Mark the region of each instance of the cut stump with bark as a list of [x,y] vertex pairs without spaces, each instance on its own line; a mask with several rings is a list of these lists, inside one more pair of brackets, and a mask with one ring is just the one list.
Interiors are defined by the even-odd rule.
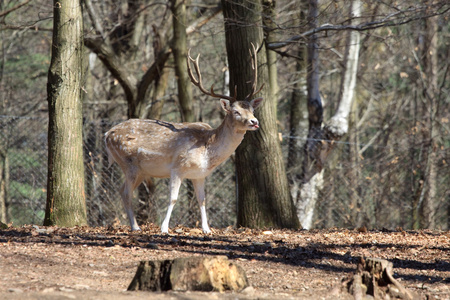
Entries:
[[226,290],[240,291],[248,286],[248,281],[244,270],[239,266],[232,262],[225,256],[217,256],[213,257],[197,257],[179,258],[171,260],[163,260],[141,261],[134,278],[128,288],[129,291],[143,290],[144,291],[166,291],[170,290],[179,291],[217,291],[222,292]]
[[347,282],[347,287],[349,292],[354,295],[354,300],[365,299],[367,294],[376,299],[406,299],[410,300],[419,299],[417,295],[412,292],[407,290],[402,284],[393,277],[393,264],[386,260],[375,258],[360,258],[355,275]]

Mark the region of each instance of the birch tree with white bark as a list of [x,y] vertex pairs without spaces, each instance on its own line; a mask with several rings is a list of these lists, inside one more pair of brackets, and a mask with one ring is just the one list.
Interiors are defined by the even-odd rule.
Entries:
[[[349,31],[349,36],[347,46],[347,51],[345,61],[345,69],[342,76],[341,92],[338,106],[336,111],[331,119],[323,124],[323,109],[319,91],[319,56],[317,42],[317,38],[315,34],[311,35],[308,44],[308,73],[307,77],[308,99],[309,127],[308,140],[305,145],[301,188],[296,200],[297,214],[302,225],[306,229],[313,228],[313,223],[314,211],[319,193],[323,185],[323,166],[334,146],[336,141],[340,140],[348,131],[349,123],[349,118],[354,97],[356,83],[360,43],[360,33],[357,31]],[[316,0],[310,0],[309,5],[308,20],[313,27],[317,27],[317,20],[318,12]],[[350,10],[351,20],[358,18],[361,14],[361,2],[357,0],[352,1]]]

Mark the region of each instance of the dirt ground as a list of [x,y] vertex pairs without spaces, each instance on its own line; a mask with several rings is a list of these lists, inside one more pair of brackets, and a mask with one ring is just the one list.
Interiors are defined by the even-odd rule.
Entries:
[[[127,226],[103,228],[78,227],[72,228],[43,227],[29,225],[18,228],[11,227],[0,231],[0,299],[138,299],[149,296],[153,299],[354,299],[346,292],[343,282],[353,274],[359,257],[373,257],[386,259],[394,263],[394,275],[407,289],[420,295],[421,299],[450,299],[450,232],[389,230],[376,231],[339,229],[290,231],[286,230],[213,229],[214,233],[206,236],[198,229],[179,227],[173,229],[169,235],[161,235],[157,226],[142,226],[142,232],[130,232]],[[204,255],[225,255],[244,268],[251,286],[240,293],[170,292],[157,293],[143,292],[126,292],[127,288],[133,278],[140,261]]]

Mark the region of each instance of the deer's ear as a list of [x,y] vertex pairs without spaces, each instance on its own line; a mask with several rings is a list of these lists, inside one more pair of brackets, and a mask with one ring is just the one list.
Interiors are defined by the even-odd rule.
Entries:
[[230,101],[225,99],[220,99],[220,102],[222,109],[226,111],[227,112],[231,111],[231,108]]
[[264,98],[261,97],[254,99],[250,101],[250,105],[255,109],[262,103],[263,99]]

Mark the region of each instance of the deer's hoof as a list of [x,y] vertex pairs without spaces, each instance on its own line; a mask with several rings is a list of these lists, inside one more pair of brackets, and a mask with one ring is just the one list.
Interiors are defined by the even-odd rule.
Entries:
[[164,234],[169,234],[168,228],[163,226],[161,228],[161,233]]

